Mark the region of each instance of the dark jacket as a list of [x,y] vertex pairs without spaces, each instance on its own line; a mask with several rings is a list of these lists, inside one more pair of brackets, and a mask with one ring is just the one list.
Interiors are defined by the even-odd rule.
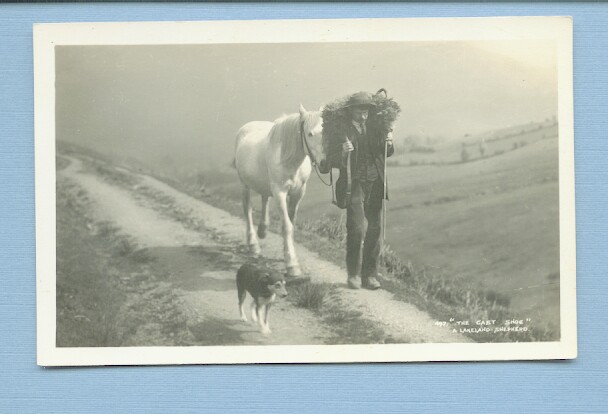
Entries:
[[[371,152],[374,156],[374,161],[377,167],[381,180],[384,181],[384,156],[385,146],[384,148],[385,137],[369,128],[367,129],[367,137]],[[347,172],[346,168],[347,152],[342,151],[342,146],[345,141],[341,141],[335,140],[330,143],[328,150],[327,156],[329,164],[334,168],[340,168],[340,180],[345,180]],[[358,169],[359,158],[364,163],[363,155],[359,153],[359,137],[360,135],[355,126],[351,124],[345,137],[352,142],[354,149],[351,153],[350,159],[351,165],[351,174],[355,174]],[[338,192],[346,192],[346,186],[342,185],[336,185],[336,197],[344,196]],[[394,154],[394,144],[389,140],[387,151],[388,158]]]

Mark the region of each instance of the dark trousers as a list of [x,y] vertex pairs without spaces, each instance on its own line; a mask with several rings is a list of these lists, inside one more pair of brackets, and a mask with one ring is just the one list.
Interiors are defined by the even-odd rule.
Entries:
[[346,224],[347,234],[347,242],[346,263],[349,277],[360,275],[363,280],[369,277],[376,277],[378,272],[378,263],[381,247],[381,230],[383,190],[383,182],[378,179],[372,183],[353,180],[352,185],[351,205],[347,209],[347,220]]

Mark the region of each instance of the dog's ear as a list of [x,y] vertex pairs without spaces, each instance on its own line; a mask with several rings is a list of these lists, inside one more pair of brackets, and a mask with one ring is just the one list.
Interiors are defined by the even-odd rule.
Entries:
[[272,278],[270,273],[264,272],[263,274],[262,272],[261,280],[266,283],[271,284],[272,282]]

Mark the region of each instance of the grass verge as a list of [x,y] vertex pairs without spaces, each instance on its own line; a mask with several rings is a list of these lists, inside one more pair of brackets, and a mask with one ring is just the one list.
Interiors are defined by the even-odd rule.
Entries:
[[328,340],[328,344],[368,344],[393,342],[392,338],[386,336],[382,329],[369,320],[364,318],[361,312],[350,309],[344,304],[336,286],[325,283],[314,283],[308,282],[290,287],[288,300],[296,306],[312,311],[327,325],[331,327],[334,336]]

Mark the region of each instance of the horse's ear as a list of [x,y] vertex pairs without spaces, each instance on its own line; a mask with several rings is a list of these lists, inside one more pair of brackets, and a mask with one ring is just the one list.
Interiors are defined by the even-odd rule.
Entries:
[[306,110],[302,104],[300,104],[299,111],[301,116],[304,116],[305,115],[307,111]]

